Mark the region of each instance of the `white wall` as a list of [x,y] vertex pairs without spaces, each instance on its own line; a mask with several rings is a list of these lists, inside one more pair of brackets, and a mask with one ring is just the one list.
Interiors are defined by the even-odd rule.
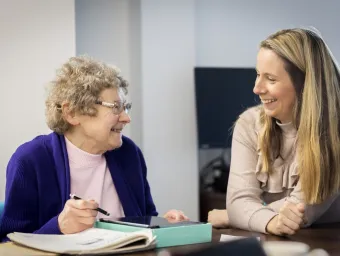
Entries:
[[254,1],[248,0],[241,0],[237,1],[227,0],[196,0],[196,34],[196,65],[201,66],[230,67],[255,67],[256,55],[259,43],[269,35],[274,32],[280,29],[299,26],[313,26],[320,30],[324,38],[329,45],[337,59],[340,60],[340,35],[338,32],[338,24],[340,24],[340,18],[339,14],[340,6],[340,1],[332,0],[327,2],[316,0],[300,0],[274,1],[258,0]]
[[19,145],[40,134],[50,132],[45,123],[44,107],[45,91],[45,84],[53,78],[56,69],[71,56],[75,54],[74,5],[74,1],[70,0],[35,0],[27,1],[13,0],[9,1],[1,0],[0,5],[0,54],[1,58],[0,65],[1,88],[0,105],[0,118],[1,122],[0,145],[0,200],[4,200],[5,176],[5,170],[10,157]]
[[[86,54],[97,59],[116,66],[120,68],[124,77],[130,81],[131,76],[130,71],[130,57],[131,53],[130,48],[130,36],[129,13],[129,1],[123,0],[100,0],[96,1],[90,0],[75,0],[76,16],[76,54],[79,55]],[[124,135],[131,137],[131,125],[128,125],[124,130]],[[129,96],[131,100],[130,92],[133,91],[134,84],[131,84],[129,90]]]
[[195,65],[195,9],[194,0],[181,0],[165,1],[141,0],[141,43],[142,51],[141,60],[143,116],[143,148],[149,168],[149,180],[151,184],[154,199],[160,212],[164,212],[170,208],[182,209],[191,219],[198,219],[198,168],[194,94],[194,88],[193,69]]
[[183,210],[189,217],[198,219],[198,182],[196,132],[194,119],[193,68],[195,64],[194,11],[194,1],[178,1],[101,0],[97,1],[85,0],[76,0],[76,54],[87,54],[115,65],[121,68],[122,72],[129,80],[131,85],[129,90],[130,98],[133,102],[132,121],[124,133],[135,141],[141,148],[147,161],[148,171],[148,178],[158,211],[162,214],[171,208],[177,208]]
[[123,132],[125,136],[132,138],[137,145],[142,146],[142,130],[140,83],[140,56],[141,52],[140,41],[140,1],[122,0],[99,0],[95,1],[91,0],[75,0],[76,16],[76,55],[86,54],[95,58],[116,66],[120,68],[124,77],[130,82],[128,97],[133,103],[131,114],[132,123],[125,128]]

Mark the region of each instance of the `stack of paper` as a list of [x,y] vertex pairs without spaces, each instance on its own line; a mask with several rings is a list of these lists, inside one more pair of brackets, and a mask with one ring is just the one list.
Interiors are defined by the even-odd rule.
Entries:
[[109,230],[94,228],[92,228],[79,233],[67,235],[48,235],[24,233],[15,232],[7,235],[15,243],[44,251],[65,254],[87,254],[102,253],[100,254],[111,253],[128,252],[144,250],[154,248],[156,242],[151,230],[146,230],[134,232],[124,232]]

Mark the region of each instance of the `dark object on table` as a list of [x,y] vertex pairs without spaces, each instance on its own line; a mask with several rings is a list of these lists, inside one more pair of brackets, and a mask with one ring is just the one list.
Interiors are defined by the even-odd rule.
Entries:
[[242,255],[263,256],[267,256],[257,238],[244,238],[246,239],[241,239],[225,243],[220,243],[203,249],[195,252],[183,254],[173,254],[171,255],[178,256],[186,255],[191,256],[237,256]]

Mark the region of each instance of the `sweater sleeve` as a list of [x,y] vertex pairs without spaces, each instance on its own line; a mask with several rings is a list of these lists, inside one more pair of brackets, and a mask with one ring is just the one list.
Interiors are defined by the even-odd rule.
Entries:
[[232,144],[232,154],[229,178],[227,193],[227,210],[231,226],[242,229],[259,232],[266,233],[266,227],[268,223],[277,213],[269,207],[263,205],[263,203],[261,199],[262,191],[260,184],[255,175],[255,170],[258,159],[257,148],[257,135],[254,128],[254,117],[251,116],[252,112],[249,112],[242,115],[236,123],[234,130]]
[[47,234],[60,234],[58,223],[57,216],[54,217],[46,223],[40,224],[38,218],[39,214],[38,209],[39,202],[37,181],[33,166],[25,159],[17,151],[12,157],[7,167],[6,176],[6,181],[5,204],[0,224],[0,239],[3,241],[7,240],[7,234],[13,232],[21,232]]
[[[337,194],[329,198],[320,204],[306,205],[305,214],[305,215],[307,222],[305,226],[306,227],[310,226],[311,225],[321,217],[332,205],[335,200],[339,197],[339,193],[337,193]],[[299,181],[289,196],[273,202],[269,204],[269,207],[275,211],[275,212],[279,212],[280,208],[283,207],[285,201],[288,201],[296,204],[299,203],[304,203],[303,193],[301,189],[301,184]]]
[[[258,161],[257,144],[258,137],[255,131],[254,118],[253,112],[249,112],[243,114],[237,122],[234,131],[232,145],[232,157],[227,195],[227,207],[229,219],[232,226],[248,230],[256,231],[265,233],[267,224],[274,216],[278,214],[285,201],[296,203],[304,203],[303,193],[301,189],[301,184],[299,181],[288,196],[264,206],[261,197],[263,191],[260,186],[260,182],[256,179],[255,170]],[[339,196],[339,193],[318,204],[310,205],[306,205],[305,216],[307,220],[305,227],[310,226],[325,214]]]
[[144,183],[145,199],[146,211],[146,215],[153,216],[158,216],[158,212],[157,211],[152,197],[150,187],[147,178],[147,169],[146,165],[145,160],[142,153],[140,149],[138,147],[138,154],[141,162],[143,175]]

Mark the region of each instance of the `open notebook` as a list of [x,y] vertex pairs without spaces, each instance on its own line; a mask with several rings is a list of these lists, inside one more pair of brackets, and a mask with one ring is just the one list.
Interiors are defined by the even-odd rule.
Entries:
[[146,229],[146,230],[134,232],[123,232],[96,228],[92,228],[79,233],[67,235],[47,235],[15,232],[7,235],[10,240],[18,244],[44,251],[65,254],[94,254],[98,253],[102,254],[111,253],[109,254],[116,253],[131,252],[150,249],[155,247],[156,242],[151,230]]

